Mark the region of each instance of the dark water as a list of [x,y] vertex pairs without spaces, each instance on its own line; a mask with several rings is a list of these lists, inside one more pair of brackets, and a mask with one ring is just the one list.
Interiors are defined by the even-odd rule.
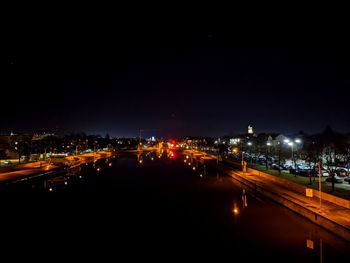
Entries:
[[[290,211],[261,196],[256,198],[249,193],[243,194],[243,189],[230,177],[219,174],[207,164],[205,174],[201,163],[195,169],[182,161],[185,157],[177,154],[173,157],[151,155],[139,157],[127,156],[100,160],[95,163],[84,166],[80,174],[70,180],[67,185],[55,188],[50,192],[42,187],[42,182],[32,185],[20,194],[3,193],[1,197],[2,215],[2,224],[5,230],[11,228],[7,238],[13,249],[24,244],[32,244],[35,252],[49,250],[51,254],[60,257],[71,253],[79,258],[93,256],[100,260],[107,258],[120,259],[126,256],[129,260],[139,258],[168,260],[173,259],[186,260],[189,256],[196,260],[213,258],[220,262],[227,257],[231,261],[267,260],[277,262],[320,262],[321,254],[323,262],[339,262],[350,259],[349,243],[318,227]],[[313,241],[313,249],[306,247],[307,240]]]

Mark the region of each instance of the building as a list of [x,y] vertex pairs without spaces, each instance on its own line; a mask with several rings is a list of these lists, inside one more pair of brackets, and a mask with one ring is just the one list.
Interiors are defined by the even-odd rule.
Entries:
[[249,125],[248,128],[248,134],[254,134],[253,127]]

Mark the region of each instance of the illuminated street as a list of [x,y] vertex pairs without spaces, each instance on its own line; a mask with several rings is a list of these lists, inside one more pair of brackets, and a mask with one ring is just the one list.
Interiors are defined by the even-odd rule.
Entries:
[[75,158],[78,160],[74,165],[80,165],[90,161],[104,157],[110,156],[112,154],[109,152],[100,152],[93,154],[85,154],[77,156],[70,156],[66,157],[64,162],[59,163],[55,163],[51,160],[34,162],[22,164],[14,166],[7,167],[0,170],[0,182],[5,181],[18,179],[41,173],[45,173],[52,170],[56,170],[66,162],[69,163],[73,162]]
[[0,112],[0,233],[2,260],[8,262],[56,261],[63,262],[213,262],[350,263],[350,55],[347,14],[339,12],[348,9],[337,6],[335,10],[305,12],[305,8],[299,8],[311,22],[302,20],[303,14],[288,8],[268,7],[277,17],[271,16],[260,8],[256,14],[251,9],[220,6],[217,12],[211,2],[208,11],[200,9],[198,3],[192,11],[187,3],[176,10],[179,4],[150,6],[149,10],[132,2],[132,7],[102,5],[101,9],[94,3],[91,12],[84,3],[76,10],[70,5],[33,5],[33,11],[18,4],[12,8],[4,8],[1,91]]

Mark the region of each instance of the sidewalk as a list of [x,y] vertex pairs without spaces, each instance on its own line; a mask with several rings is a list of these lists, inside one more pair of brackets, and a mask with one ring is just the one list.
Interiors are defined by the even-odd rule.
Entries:
[[[59,164],[46,161],[39,161],[35,162],[26,163],[7,167],[0,168],[0,182],[1,182],[13,179],[17,179],[21,177],[24,177],[43,172],[47,172],[54,169],[59,167]],[[110,152],[101,151],[97,153],[88,153],[80,155],[69,156],[64,159],[67,161],[72,161],[76,158],[80,159],[74,164],[78,166],[85,163],[102,158],[108,158],[113,154]]]
[[[315,215],[313,221],[320,225],[350,241],[350,209],[337,205],[328,201],[322,200],[321,209],[320,208],[320,203],[318,198],[311,198],[306,196],[283,185],[283,182],[277,182],[266,177],[261,177],[248,173],[244,173],[240,171],[235,171],[231,168],[223,166],[218,167],[224,172],[235,178],[239,177],[243,182],[246,181],[250,182],[254,187],[263,189],[276,195],[282,198],[280,201],[276,200],[284,205],[282,199],[288,200],[310,212]],[[325,224],[316,220],[321,217],[335,224]],[[295,211],[305,216],[307,216],[299,211]]]

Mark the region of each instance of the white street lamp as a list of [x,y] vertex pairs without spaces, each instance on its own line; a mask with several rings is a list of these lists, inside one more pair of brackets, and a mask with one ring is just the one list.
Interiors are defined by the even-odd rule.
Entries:
[[295,143],[300,144],[301,142],[301,140],[297,138],[296,140],[295,138]]

